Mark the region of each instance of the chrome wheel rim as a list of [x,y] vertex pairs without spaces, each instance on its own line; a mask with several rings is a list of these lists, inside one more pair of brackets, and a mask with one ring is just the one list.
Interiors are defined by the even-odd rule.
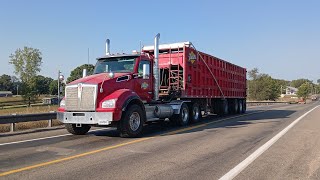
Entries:
[[138,130],[139,127],[141,123],[141,119],[139,113],[135,112],[133,112],[130,117],[129,122],[130,127],[132,131],[134,131]]
[[189,115],[188,110],[187,108],[183,108],[182,111],[182,120],[184,123],[188,122]]
[[196,120],[199,118],[200,112],[200,111],[198,106],[194,106],[193,111],[193,119]]

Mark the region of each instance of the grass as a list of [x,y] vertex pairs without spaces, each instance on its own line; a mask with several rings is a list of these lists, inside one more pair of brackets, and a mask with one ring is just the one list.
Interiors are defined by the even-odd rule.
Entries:
[[[2,115],[21,114],[27,114],[44,113],[52,111],[57,111],[58,106],[56,105],[52,106],[48,105],[47,106],[27,107],[20,108],[6,109],[0,109],[0,116]],[[23,130],[35,128],[43,128],[48,126],[48,121],[46,120],[42,121],[35,121],[19,123],[16,123],[16,130]],[[0,124],[0,133],[7,132],[11,131],[10,130],[10,124]],[[56,126],[61,125],[60,121],[56,120],[53,120],[53,126]]]
[[43,113],[53,111],[57,111],[58,106],[56,105],[45,105],[47,106],[43,106],[25,107],[18,108],[6,109],[0,109],[0,115],[4,115],[19,114],[28,114]]
[[0,97],[0,102],[4,102],[17,101],[21,101],[24,99],[20,96],[15,96],[11,97]]
[[[46,120],[42,121],[34,121],[28,122],[16,123],[15,127],[15,131],[31,129],[38,128],[43,128],[48,127],[48,121]],[[0,124],[0,133],[9,132],[10,130],[10,124]],[[61,122],[57,120],[53,120],[52,125],[53,126],[58,126],[63,124]]]

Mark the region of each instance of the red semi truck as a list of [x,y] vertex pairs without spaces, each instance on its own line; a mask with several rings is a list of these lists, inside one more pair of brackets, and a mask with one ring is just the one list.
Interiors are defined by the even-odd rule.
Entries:
[[209,112],[221,115],[241,113],[246,113],[246,69],[205,53],[198,51],[191,42],[187,42],[159,45],[160,33],[155,38],[154,46],[143,47],[141,53],[125,54],[110,54],[110,40],[106,40],[106,55],[97,59],[94,74],[74,81],[66,85],[65,96],[61,102],[58,111],[58,119],[64,123],[68,131],[73,134],[86,134],[92,126],[116,126],[122,137],[135,137],[140,135],[146,122],[164,120],[168,119],[178,125],[183,126],[199,121],[204,113]]

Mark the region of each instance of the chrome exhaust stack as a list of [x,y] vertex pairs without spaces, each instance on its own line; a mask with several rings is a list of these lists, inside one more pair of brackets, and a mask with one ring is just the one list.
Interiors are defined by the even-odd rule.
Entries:
[[153,72],[155,81],[154,84],[154,99],[155,101],[159,100],[159,93],[160,81],[159,76],[160,72],[159,65],[159,45],[160,33],[159,33],[155,36],[154,43],[154,61]]
[[106,48],[105,50],[106,52],[105,51],[106,55],[110,55],[110,40],[108,39],[106,39],[106,45],[105,49]]

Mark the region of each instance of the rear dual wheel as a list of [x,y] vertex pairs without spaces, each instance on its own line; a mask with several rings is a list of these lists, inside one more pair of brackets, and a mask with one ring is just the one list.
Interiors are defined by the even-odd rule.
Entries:
[[192,119],[190,119],[192,123],[196,123],[199,122],[202,116],[201,113],[200,105],[197,103],[193,103],[191,107],[190,114],[190,118]]
[[184,103],[181,105],[180,112],[179,114],[175,114],[171,117],[169,118],[172,123],[179,126],[184,126],[188,125],[190,118],[189,108],[187,104],[185,103]]

